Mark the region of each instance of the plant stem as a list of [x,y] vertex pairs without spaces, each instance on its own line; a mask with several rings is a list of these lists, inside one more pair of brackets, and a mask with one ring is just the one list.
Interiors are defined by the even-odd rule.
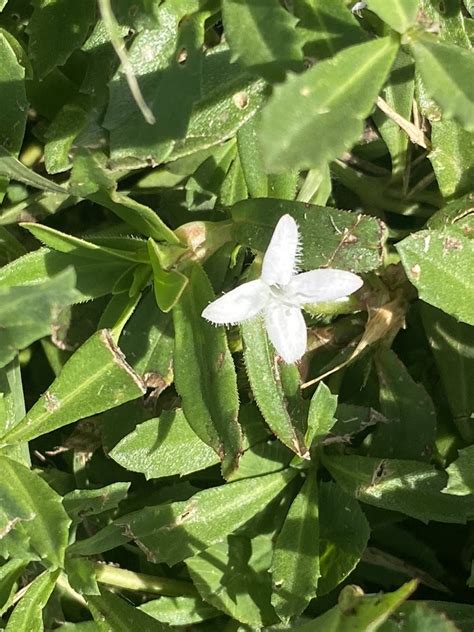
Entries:
[[139,573],[109,565],[96,563],[94,566],[97,582],[133,591],[139,591],[168,596],[197,596],[198,594],[195,588],[190,582],[160,577]]

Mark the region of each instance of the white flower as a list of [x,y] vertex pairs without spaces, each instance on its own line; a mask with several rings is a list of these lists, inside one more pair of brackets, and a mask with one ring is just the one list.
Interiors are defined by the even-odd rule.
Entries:
[[278,354],[288,363],[293,363],[300,359],[306,351],[307,333],[306,326],[301,307],[306,304],[337,301],[358,290],[363,284],[362,279],[351,272],[334,269],[319,269],[297,274],[297,264],[299,241],[298,226],[292,217],[286,213],[278,222],[263,260],[261,278],[245,283],[210,303],[201,313],[204,318],[216,324],[240,323],[263,313],[266,328],[269,338]]

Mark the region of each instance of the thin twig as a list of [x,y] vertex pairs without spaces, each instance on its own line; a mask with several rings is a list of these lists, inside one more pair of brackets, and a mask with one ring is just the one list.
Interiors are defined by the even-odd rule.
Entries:
[[385,101],[380,97],[378,97],[376,102],[379,109],[383,112],[401,128],[409,137],[412,142],[426,149],[432,148],[430,142],[421,129],[400,115]]
[[119,26],[113,13],[110,0],[98,0],[100,13],[114,49],[119,59],[132,95],[136,103],[143,115],[147,123],[152,124],[156,122],[155,116],[146,103],[142,94],[137,80],[130,62],[127,55],[124,42],[122,38],[117,35]]

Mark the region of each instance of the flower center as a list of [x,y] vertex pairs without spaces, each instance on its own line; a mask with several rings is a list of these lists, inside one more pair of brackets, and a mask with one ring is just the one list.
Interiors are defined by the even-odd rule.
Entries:
[[296,294],[288,285],[271,284],[270,287],[271,297],[279,303],[288,306],[298,306],[298,302]]

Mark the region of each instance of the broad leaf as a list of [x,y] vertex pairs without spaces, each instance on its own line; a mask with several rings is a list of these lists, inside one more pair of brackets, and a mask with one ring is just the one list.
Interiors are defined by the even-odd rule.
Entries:
[[272,604],[281,619],[286,620],[293,616],[301,614],[311,599],[316,596],[318,580],[321,574],[320,570],[319,549],[319,524],[318,485],[315,470],[309,470],[307,477],[300,491],[294,500],[289,510],[282,528],[276,539],[271,568],[273,589]]
[[175,342],[174,365],[176,389],[181,397],[183,410],[189,424],[196,434],[217,453],[221,460],[224,475],[230,474],[237,466],[242,444],[241,430],[237,419],[239,407],[235,370],[232,358],[228,349],[224,328],[216,328],[201,316],[202,311],[214,297],[209,281],[201,267],[193,263],[188,270],[189,283],[177,305],[173,309],[173,317],[175,332]]
[[33,342],[45,336],[54,334],[55,330],[61,322],[65,309],[77,300],[78,294],[75,289],[75,275],[73,270],[69,269],[44,282],[28,286],[8,287],[0,288],[0,326],[2,333],[0,340],[0,367],[4,366],[14,358],[18,350],[25,348]]
[[453,495],[465,496],[474,493],[474,446],[470,446],[459,451],[458,458],[446,469],[449,477],[447,485],[443,492]]
[[346,456],[324,456],[324,463],[335,479],[345,491],[363,502],[382,508],[400,512],[424,522],[434,521],[463,524],[474,516],[474,498],[454,496],[442,493],[447,481],[446,475],[429,465],[414,461],[379,459],[353,455]]
[[397,49],[396,43],[391,38],[382,38],[342,50],[331,59],[319,63],[305,73],[291,77],[284,85],[276,88],[262,114],[261,139],[266,166],[269,172],[278,172],[295,167],[303,168],[324,167],[327,162],[337,158],[357,141],[363,130],[363,121],[369,114],[391,68]]
[[474,267],[474,243],[453,227],[442,230],[426,230],[415,233],[397,244],[397,249],[408,277],[418,290],[420,298],[462,321],[474,325],[474,280],[472,274]]
[[472,418],[472,412],[474,408],[474,392],[471,386],[474,382],[474,330],[471,326],[457,321],[443,312],[423,302],[420,307],[423,324],[440,375],[453,417],[454,422],[465,441],[471,444],[474,440],[474,424]]
[[342,0],[299,0],[294,7],[295,14],[299,19],[298,27],[302,32],[302,37],[306,40],[304,49],[307,56],[315,58],[319,60],[333,56],[342,49],[366,41],[366,35],[349,9]]
[[45,156],[44,155],[46,170],[51,174],[61,173],[68,170],[72,164],[70,153],[75,139],[87,121],[89,101],[84,95],[80,95],[79,97],[71,102],[66,104],[55,117],[47,131],[46,137]]
[[321,483],[319,489],[319,506],[320,524],[319,535],[320,575],[317,590],[318,597],[333,590],[338,585],[352,572],[359,562],[366,548],[370,534],[369,524],[358,502],[349,496],[339,485],[332,483]]
[[126,496],[131,483],[117,482],[107,486],[96,489],[76,489],[66,494],[63,498],[63,504],[70,518],[75,522],[80,522],[87,516],[100,514],[106,511],[114,510]]
[[432,97],[441,108],[445,118],[457,120],[467,131],[474,131],[474,83],[465,79],[472,76],[474,72],[474,60],[470,51],[452,44],[442,43],[429,33],[418,33],[410,38],[410,49],[414,57],[428,95]]
[[270,603],[271,583],[268,568],[271,560],[272,544],[270,537],[263,535],[250,540],[243,536],[230,536],[224,541],[187,560],[186,564],[193,582],[203,599],[231,617],[244,624],[259,628],[263,625],[273,623],[278,619]]
[[232,217],[235,223],[234,235],[237,241],[253,249],[264,252],[268,245],[275,226],[281,216],[288,213],[294,217],[298,224],[301,235],[301,267],[308,270],[321,267],[347,269],[357,272],[364,272],[378,268],[382,261],[382,250],[386,235],[384,226],[375,218],[336,209],[299,202],[265,199],[239,201],[232,209]]
[[464,194],[471,190],[470,169],[474,161],[474,131],[468,132],[455,121],[446,120],[431,121],[431,139],[433,148],[429,155],[441,193],[447,199]]
[[265,420],[272,431],[282,443],[298,455],[304,458],[309,458],[308,449],[304,441],[302,424],[296,411],[296,415],[292,416],[292,411],[283,386],[281,373],[275,353],[267,337],[262,319],[252,319],[241,323],[241,328],[244,346],[244,356],[247,373],[255,400]]
[[188,277],[181,273],[175,270],[168,271],[163,269],[161,263],[157,244],[150,238],[148,241],[148,250],[153,272],[153,285],[156,302],[161,311],[167,313],[174,307],[179,300],[189,281]]
[[188,625],[211,619],[220,616],[221,613],[209,604],[197,597],[186,596],[170,597],[163,596],[158,599],[149,601],[138,608],[159,621],[174,626]]
[[165,314],[157,308],[153,292],[150,291],[144,295],[131,317],[124,327],[120,338],[119,345],[126,357],[128,363],[133,367],[136,372],[142,376],[148,386],[154,388],[157,395],[173,382],[173,350],[174,346],[173,327],[171,314]]
[[128,470],[142,472],[148,479],[176,475],[183,476],[192,472],[197,471],[218,463],[219,459],[214,450],[201,440],[191,428],[181,410],[175,411],[164,411],[159,418],[152,418],[137,426],[133,432],[122,439],[109,454],[113,459]]
[[132,630],[139,630],[142,632],[164,632],[169,629],[168,626],[162,625],[155,619],[131,604],[131,603],[107,590],[102,590],[100,596],[88,596],[87,601],[88,605],[97,624],[98,632],[129,632]]
[[336,421],[334,416],[337,406],[337,396],[333,395],[324,382],[320,382],[315,392],[312,397],[308,414],[307,430],[305,438],[306,444],[311,447],[313,441],[317,446],[325,436],[329,434]]
[[75,49],[80,47],[86,38],[89,28],[95,19],[95,4],[93,0],[84,0],[79,4],[73,0],[35,0],[33,13],[28,27],[29,39],[29,50],[36,69],[41,78],[48,74],[54,67],[63,65]]
[[0,533],[4,534],[0,544],[0,554],[4,557],[8,557],[10,537],[15,537],[15,531],[20,531],[28,537],[29,550],[23,553],[28,560],[28,555],[34,559],[38,559],[47,566],[54,568],[62,566],[66,547],[68,543],[70,520],[62,505],[60,496],[53,491],[50,486],[36,474],[24,466],[1,455],[0,462],[2,474],[0,485],[2,500],[2,505],[0,513]]
[[55,572],[45,572],[34,579],[29,585],[24,595],[16,606],[9,619],[6,627],[5,632],[44,632],[43,618],[42,613],[55,586],[60,571]]
[[405,604],[394,614],[393,618],[385,622],[382,626],[378,628],[378,632],[459,632],[459,628],[443,614],[433,610],[423,603],[413,601]]
[[276,0],[260,0],[256,3],[252,0],[226,0],[223,4],[223,20],[226,39],[229,44],[233,60],[238,60],[251,71],[260,74],[271,81],[284,79],[286,69],[297,70],[303,61],[302,46],[302,41],[295,27],[297,20]]
[[106,551],[133,539],[139,547],[144,547],[150,560],[157,562],[164,561],[170,565],[197,554],[212,545],[222,541],[228,534],[232,533],[262,511],[263,507],[279,496],[296,474],[296,470],[288,469],[283,471],[253,478],[240,480],[204,490],[192,496],[188,500],[147,507],[121,517],[89,539],[77,542],[70,547],[71,554],[89,555]]
[[[0,370],[0,435],[5,433],[12,428],[24,418],[25,414],[25,405],[21,372],[18,354],[13,360]],[[13,446],[9,446],[0,450],[2,454],[27,466],[31,463],[27,443],[20,443]]]
[[0,439],[1,445],[10,444],[22,440],[29,440],[78,420],[120,405],[143,395],[146,389],[141,379],[126,362],[122,353],[112,340],[107,330],[101,330],[92,336],[75,352],[64,366],[59,376],[26,415],[24,419]]
[[436,415],[433,403],[423,386],[414,382],[404,365],[400,361],[394,352],[390,350],[380,350],[375,357],[375,364],[379,380],[381,411],[387,419],[387,423],[379,424],[372,437],[370,452],[373,456],[419,460],[429,460],[434,450],[434,444],[436,436]]
[[18,586],[19,580],[28,562],[24,560],[11,559],[0,566],[0,616],[10,608]]
[[410,26],[415,25],[419,6],[418,0],[392,0],[390,3],[385,0],[367,0],[367,7],[377,15],[392,28],[400,33],[405,33]]
[[[25,72],[9,42],[4,34],[0,32],[0,82],[2,86],[2,107],[0,113],[0,145],[13,155],[18,155],[22,144],[25,128],[28,105],[24,80]],[[0,202],[3,198],[4,189],[5,181],[0,177]],[[0,170],[0,175],[5,175]]]
[[51,278],[67,269],[73,268],[76,278],[76,303],[100,297],[112,292],[118,280],[133,267],[131,263],[124,260],[114,260],[104,261],[98,266],[96,261],[82,257],[53,251],[46,248],[41,248],[22,256],[0,269],[0,288],[10,288],[16,286],[28,286],[51,283]]

